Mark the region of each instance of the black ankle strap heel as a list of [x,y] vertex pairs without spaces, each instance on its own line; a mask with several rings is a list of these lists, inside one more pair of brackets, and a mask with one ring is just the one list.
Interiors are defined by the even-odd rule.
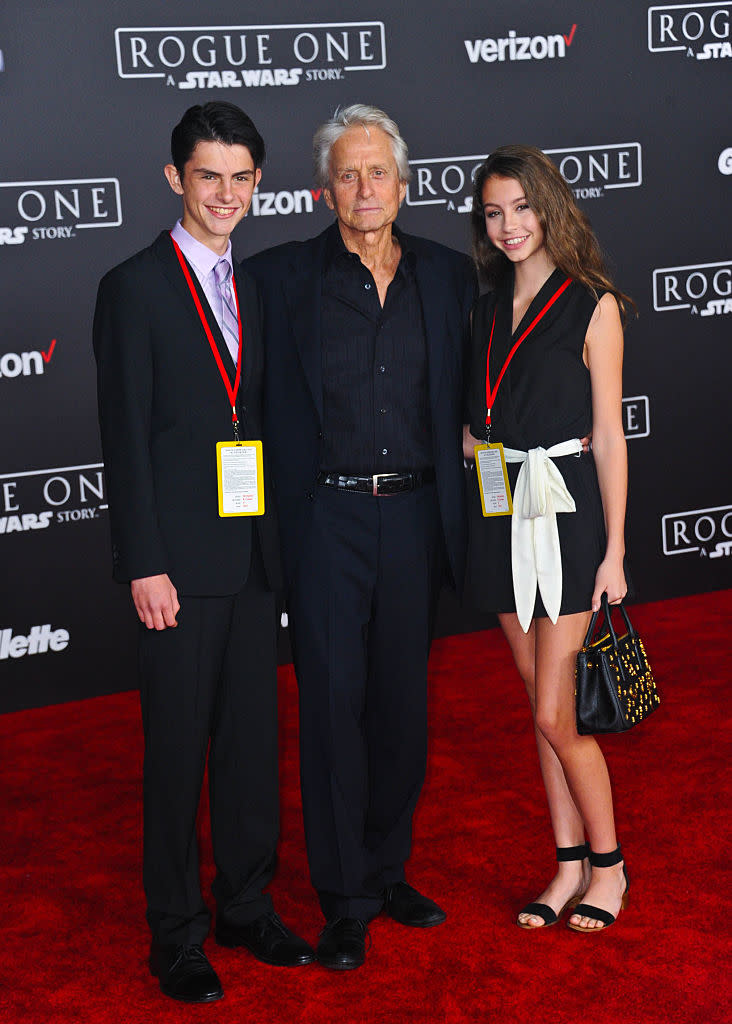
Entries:
[[577,846],[561,848],[556,846],[556,858],[558,862],[566,862],[580,860],[591,857],[591,853],[589,843],[585,843]]
[[[568,922],[568,928],[575,931],[585,933],[602,932],[616,921],[616,917],[604,909],[587,904],[580,903],[574,907],[573,916],[577,915],[602,922],[603,928],[588,927],[588,928]],[[589,861],[592,866],[602,868],[612,867],[622,862],[623,858],[620,844],[615,850],[607,853],[596,853],[590,849],[589,854]],[[626,884],[621,903],[621,910],[627,906],[630,883],[625,864],[623,862],[623,873]]]
[[[555,924],[568,908],[575,907],[581,897],[575,895],[562,908],[558,914],[546,904],[538,902],[532,902],[522,909],[520,913],[539,917],[545,923],[542,925],[530,925],[517,920],[518,926],[525,930],[535,930]],[[574,847],[556,847],[556,858],[558,862],[580,861],[591,856],[588,842]]]
[[599,867],[611,867],[621,862],[623,858],[620,844],[615,850],[607,853],[596,853],[590,849],[589,856],[590,863],[594,866]]

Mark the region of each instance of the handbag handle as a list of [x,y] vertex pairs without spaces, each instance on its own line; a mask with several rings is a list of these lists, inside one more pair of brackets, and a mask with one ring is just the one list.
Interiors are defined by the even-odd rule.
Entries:
[[[601,609],[593,613],[582,648],[588,648],[591,643],[600,614],[603,614],[609,631],[616,657],[616,663],[622,679],[627,686],[630,682],[626,677],[626,670],[623,660],[619,655],[617,634],[612,624],[610,607],[606,591],[601,598]],[[644,662],[644,655],[640,647],[639,638],[631,623],[622,601],[615,607],[619,607],[625,623],[628,637],[635,651],[636,657],[639,663]]]
[[[589,647],[595,632],[599,617],[601,613],[603,614],[610,634],[614,649],[617,651],[618,645],[617,635],[612,624],[610,607],[606,591],[603,593],[601,599],[601,608],[592,615],[585,638],[583,643],[583,647]],[[613,607],[619,607],[625,623],[629,637],[634,641],[637,635],[631,623],[625,608],[621,600],[618,605]]]

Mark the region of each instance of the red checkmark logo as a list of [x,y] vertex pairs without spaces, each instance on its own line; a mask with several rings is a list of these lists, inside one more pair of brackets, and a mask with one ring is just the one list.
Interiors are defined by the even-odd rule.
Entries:
[[319,200],[322,190],[323,189],[310,189],[311,194],[313,198],[316,202]]
[[55,338],[50,342],[49,348],[47,352],[42,350],[41,352],[44,362],[49,363],[56,345],[56,340]]
[[575,33],[577,27],[576,23],[574,23],[568,36],[565,33],[563,36],[567,46],[571,46]]

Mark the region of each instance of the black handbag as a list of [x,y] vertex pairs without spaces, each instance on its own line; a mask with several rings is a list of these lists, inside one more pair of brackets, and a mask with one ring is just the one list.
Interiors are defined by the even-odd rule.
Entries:
[[[633,628],[623,604],[619,605],[628,632],[619,637],[613,628],[607,594],[603,594],[601,609],[593,614],[581,649],[576,658],[576,721],[578,733],[582,735],[626,731],[640,722],[659,706],[660,698],[642,641]],[[599,637],[593,640],[600,615],[604,615],[605,625]]]

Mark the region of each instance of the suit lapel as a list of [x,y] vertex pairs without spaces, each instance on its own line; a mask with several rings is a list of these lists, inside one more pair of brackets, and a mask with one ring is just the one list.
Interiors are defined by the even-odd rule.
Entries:
[[422,307],[427,348],[430,401],[433,411],[438,405],[444,355],[448,347],[445,343],[449,327],[449,319],[446,314],[445,289],[437,274],[429,254],[419,251],[415,267],[416,278]]
[[[196,325],[201,330],[200,320],[186,281],[178,261],[169,232],[163,231],[153,244],[153,250],[160,263],[165,276],[180,300],[180,307],[186,310]],[[195,273],[191,270],[192,276],[195,282]]]
[[[203,343],[208,347],[208,341],[194,301],[176,255],[169,232],[163,231],[152,246],[161,263],[165,276],[179,297],[182,309],[187,311],[196,327]],[[199,283],[193,268],[187,263],[195,287],[214,339],[232,384],[235,378],[235,364],[229,351],[215,316]],[[246,348],[241,355],[246,356]]]
[[[260,357],[261,345],[258,310],[250,308],[252,304],[248,302],[249,288],[240,267],[239,262],[234,261],[234,277],[236,285],[242,328],[241,392],[245,394],[251,385],[254,368]],[[234,364],[227,349],[230,363]]]
[[294,261],[284,288],[286,301],[288,305],[295,343],[301,363],[320,421],[323,417],[322,362],[321,324],[322,274],[327,230],[314,240],[314,246],[306,246]]

